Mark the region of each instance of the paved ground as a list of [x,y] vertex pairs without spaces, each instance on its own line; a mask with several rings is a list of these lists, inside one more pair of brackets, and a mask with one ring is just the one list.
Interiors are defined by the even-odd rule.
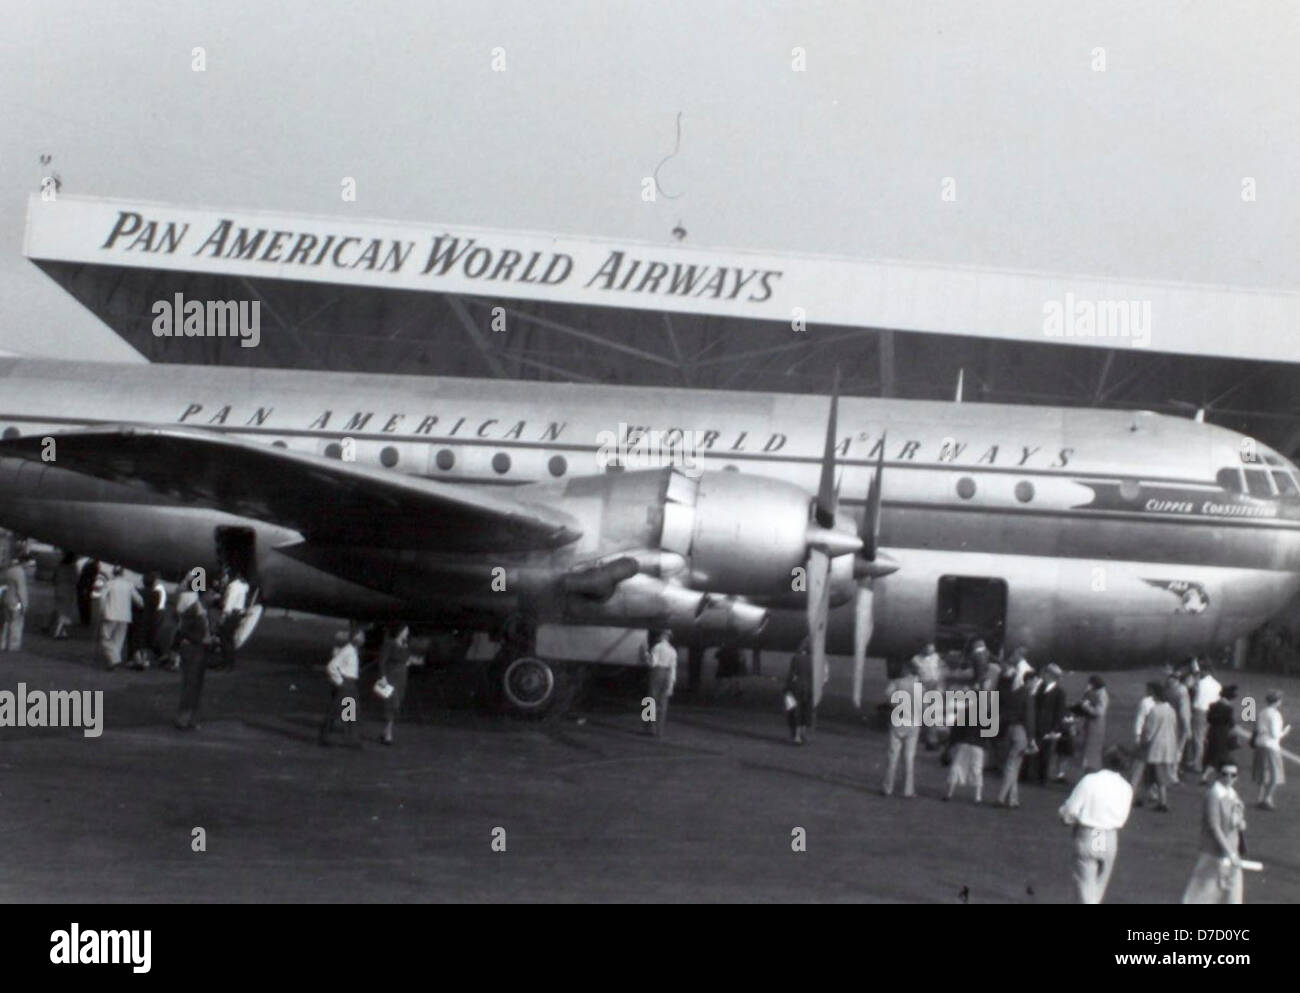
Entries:
[[[179,676],[160,672],[108,674],[89,665],[89,641],[55,642],[32,634],[23,653],[0,655],[0,688],[104,689],[107,730],[96,740],[68,730],[0,729],[0,901],[868,901],[959,902],[1047,902],[1069,901],[1068,831],[1054,818],[1065,787],[1023,787],[1020,811],[939,802],[944,772],[935,754],[921,754],[917,800],[880,797],[885,735],[862,725],[842,700],[832,700],[809,747],[786,744],[776,678],[747,677],[738,698],[673,703],[668,738],[658,742],[639,733],[636,695],[603,689],[580,712],[553,724],[528,724],[449,706],[429,676],[415,682],[395,749],[375,744],[377,714],[367,714],[367,746],[360,752],[318,747],[314,733],[329,694],[321,669],[332,628],[323,622],[270,618],[235,672],[210,674],[202,730],[185,734],[172,728]],[[1137,810],[1122,837],[1111,902],[1176,902],[1195,858],[1199,791],[1187,785],[1174,790],[1171,815]],[[1300,902],[1300,785],[1283,788],[1277,813],[1250,812],[1251,853],[1269,868],[1246,878],[1249,902]],[[1113,738],[1128,727],[1144,673],[1115,675]],[[1292,720],[1300,722],[1300,684],[1245,674],[1237,680],[1248,693],[1279,683],[1289,692]],[[791,831],[806,829],[807,852],[791,852]],[[206,830],[207,852],[190,851],[195,826]],[[506,852],[491,851],[493,828],[505,828]],[[1072,673],[1065,682],[1074,699],[1084,677]]]

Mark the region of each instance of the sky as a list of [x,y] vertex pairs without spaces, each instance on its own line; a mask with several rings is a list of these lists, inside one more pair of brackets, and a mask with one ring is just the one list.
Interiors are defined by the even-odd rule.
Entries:
[[[190,2],[3,0],[6,26],[0,44],[0,349],[48,356],[119,359],[135,354],[21,254],[27,197],[53,169],[67,193],[196,205],[531,230],[666,243],[680,224],[690,245],[1295,290],[1299,288],[1300,6],[1281,0],[1265,2],[1045,0],[771,3],[707,0],[437,3],[316,0]],[[646,203],[641,181],[657,169],[661,195]],[[356,180],[356,202],[341,198],[344,178]],[[204,49],[205,71],[194,72],[194,48]],[[1241,196],[1246,177],[1254,181],[1254,201]]]

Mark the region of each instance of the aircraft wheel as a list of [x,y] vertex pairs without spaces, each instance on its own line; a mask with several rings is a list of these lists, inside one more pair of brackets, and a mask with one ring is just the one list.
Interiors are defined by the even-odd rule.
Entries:
[[505,698],[516,711],[526,714],[535,714],[544,711],[554,700],[556,693],[556,677],[551,665],[544,660],[530,656],[522,656],[509,663],[502,676],[502,688]]

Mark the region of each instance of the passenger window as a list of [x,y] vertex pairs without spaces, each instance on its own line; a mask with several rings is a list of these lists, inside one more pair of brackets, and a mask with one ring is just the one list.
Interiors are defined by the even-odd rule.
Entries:
[[1246,469],[1245,473],[1247,488],[1250,496],[1261,498],[1268,498],[1275,495],[1269,481],[1268,472],[1258,469]]
[[1281,495],[1290,497],[1300,495],[1300,489],[1297,489],[1296,483],[1288,473],[1280,471],[1272,471],[1272,477],[1278,491]]
[[1240,474],[1240,470],[1234,467],[1226,467],[1218,471],[1216,478],[1218,485],[1229,492],[1236,493],[1243,493],[1243,488]]

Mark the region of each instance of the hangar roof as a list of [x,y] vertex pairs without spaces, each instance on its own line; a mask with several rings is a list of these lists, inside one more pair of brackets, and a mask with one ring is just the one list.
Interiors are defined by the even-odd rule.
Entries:
[[[1293,329],[1300,327],[1300,293],[1150,282],[1121,282],[1090,277],[659,245],[454,226],[229,210],[35,194],[30,200],[24,253],[151,361],[329,369],[826,393],[838,367],[847,393],[950,399],[960,372],[966,400],[1154,409],[1189,415],[1203,406],[1209,419],[1262,438],[1289,455],[1300,447],[1300,406],[1293,397]],[[257,300],[262,324],[258,348],[245,348],[227,338],[156,336],[157,303],[185,301]]]

